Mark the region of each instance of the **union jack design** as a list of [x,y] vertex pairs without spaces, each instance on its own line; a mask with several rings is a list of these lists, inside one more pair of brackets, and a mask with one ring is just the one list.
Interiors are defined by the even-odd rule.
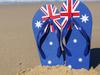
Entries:
[[[59,27],[56,22],[59,18],[60,20],[60,14],[61,13],[57,12],[57,9],[54,5],[48,4],[47,3],[46,7],[42,7],[40,8],[42,12],[43,12],[45,16],[42,16],[42,21],[45,21],[49,18],[51,18],[57,26],[59,28],[60,28],[60,24]],[[54,27],[52,26],[50,26],[51,31],[54,32]]]
[[75,17],[80,17],[80,11],[75,11],[79,4],[79,2],[80,1],[76,0],[75,1],[74,3],[73,0],[67,0],[67,4],[65,3],[62,4],[62,9],[65,10],[60,12],[61,18],[65,18],[64,19],[61,25],[62,25],[62,29],[63,29],[67,22],[70,17],[71,19],[72,15],[75,19]]

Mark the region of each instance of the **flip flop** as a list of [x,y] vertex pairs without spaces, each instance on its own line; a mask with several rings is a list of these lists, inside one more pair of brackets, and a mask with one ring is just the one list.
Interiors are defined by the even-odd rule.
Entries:
[[34,34],[37,45],[37,46],[39,53],[41,64],[44,66],[52,66],[59,65],[63,65],[64,63],[63,57],[60,44],[60,31],[56,25],[55,22],[57,19],[60,19],[60,15],[57,9],[54,5],[50,4],[45,4],[47,5],[43,6],[38,10],[33,18],[32,25],[32,27]]
[[65,51],[66,55],[65,57],[66,61],[66,65],[70,68],[79,69],[83,68],[88,69],[90,68],[90,45],[91,41],[92,25],[92,16],[90,11],[83,3],[78,1],[79,0],[67,0],[67,2],[65,2],[62,4],[61,11],[61,18],[63,18],[65,22],[66,20],[67,22],[63,28],[62,31],[62,40],[64,40],[65,38],[65,43],[62,41],[62,45]]

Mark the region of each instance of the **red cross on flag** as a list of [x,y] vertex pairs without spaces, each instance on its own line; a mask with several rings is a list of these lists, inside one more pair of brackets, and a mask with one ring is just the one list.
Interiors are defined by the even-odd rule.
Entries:
[[[61,13],[57,12],[57,8],[54,6],[50,4],[47,4],[46,7],[41,7],[42,12],[46,15],[42,16],[42,20],[45,21],[49,18],[51,18],[54,22],[55,23],[59,18],[60,20],[60,14]],[[50,27],[52,32],[54,32],[54,27],[52,26]]]
[[75,10],[78,6],[79,5],[79,1],[78,0],[74,0],[76,1],[74,3],[73,0],[67,0],[67,4],[65,3],[62,4],[62,9],[65,10],[60,12],[61,18],[65,18],[64,19],[62,23],[62,27],[63,29],[66,24],[69,18],[70,19],[72,17],[79,17],[80,15],[80,11],[75,11]]

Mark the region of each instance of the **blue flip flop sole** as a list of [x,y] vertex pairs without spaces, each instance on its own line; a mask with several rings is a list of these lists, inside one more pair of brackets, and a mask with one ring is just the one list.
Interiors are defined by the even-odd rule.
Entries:
[[[51,33],[51,29],[47,36],[45,40],[44,40],[42,45],[42,49],[46,57],[46,59],[44,59],[41,55],[40,50],[39,52],[39,48],[38,48],[40,59],[41,65],[48,66],[65,65],[64,64],[63,56],[62,55],[59,57],[57,57],[57,53],[59,45],[59,42],[61,41],[58,40],[57,33],[58,32],[56,28],[53,33],[52,31]],[[47,17],[49,12],[48,13],[48,9],[46,8],[48,8],[48,4],[46,5],[41,7],[42,9],[43,10],[40,9],[38,10],[33,18],[32,24],[32,28],[34,33],[35,40],[39,39],[38,38],[38,35],[42,28],[42,24],[44,23],[43,18],[43,17]],[[50,3],[50,5],[52,9],[52,10],[57,13],[59,11],[57,10],[55,11],[54,9],[54,5],[51,5]],[[37,41],[36,42],[37,44]]]
[[[78,25],[74,25],[72,28],[72,31],[70,37],[66,46],[71,53],[73,55],[71,56],[66,55],[66,65],[70,68],[79,69],[83,68],[88,69],[90,68],[90,53],[89,51],[88,55],[85,56],[84,53],[85,51],[88,51],[88,49],[86,50],[85,49],[87,45],[87,41],[86,40],[82,35],[79,30],[76,29],[78,29],[77,26]],[[75,17],[75,14],[74,16],[73,14],[74,17],[73,17],[82,28],[83,28],[85,32],[85,34],[86,32],[89,37],[91,41],[92,26],[92,16],[90,10],[86,7],[88,6],[86,6],[81,2],[80,1],[78,5],[76,4],[77,5],[74,11],[78,11],[80,14],[80,16],[79,17]],[[61,11],[65,11],[62,3]],[[74,3],[71,5],[73,6],[77,0],[74,0]],[[67,5],[67,2],[64,4]],[[73,7],[72,9],[74,9]]]

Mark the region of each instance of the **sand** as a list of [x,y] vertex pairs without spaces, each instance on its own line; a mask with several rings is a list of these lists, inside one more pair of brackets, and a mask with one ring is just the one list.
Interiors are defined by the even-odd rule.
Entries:
[[[31,70],[35,70],[33,69],[40,64],[39,60],[38,53],[35,42],[33,35],[32,28],[32,18],[33,16],[39,8],[43,3],[33,3],[29,4],[24,4],[6,5],[0,5],[0,75],[14,75],[21,70],[28,68],[34,68]],[[92,12],[93,16],[93,33],[91,45],[91,49],[93,49],[93,53],[95,52],[95,53],[96,54],[91,54],[95,56],[93,56],[93,63],[91,64],[95,64],[98,65],[100,60],[100,54],[99,56],[100,50],[100,18],[99,19],[100,13],[100,4],[99,2],[95,2],[93,3],[86,3],[89,7]],[[60,4],[56,4],[57,7],[60,7]],[[95,51],[96,50],[96,52]]]
[[17,73],[17,75],[100,75],[100,72],[93,69],[90,69],[89,71],[85,69],[81,69],[77,70],[73,69],[70,69],[64,66],[48,67],[39,66],[37,67],[33,68],[35,69],[25,69]]

